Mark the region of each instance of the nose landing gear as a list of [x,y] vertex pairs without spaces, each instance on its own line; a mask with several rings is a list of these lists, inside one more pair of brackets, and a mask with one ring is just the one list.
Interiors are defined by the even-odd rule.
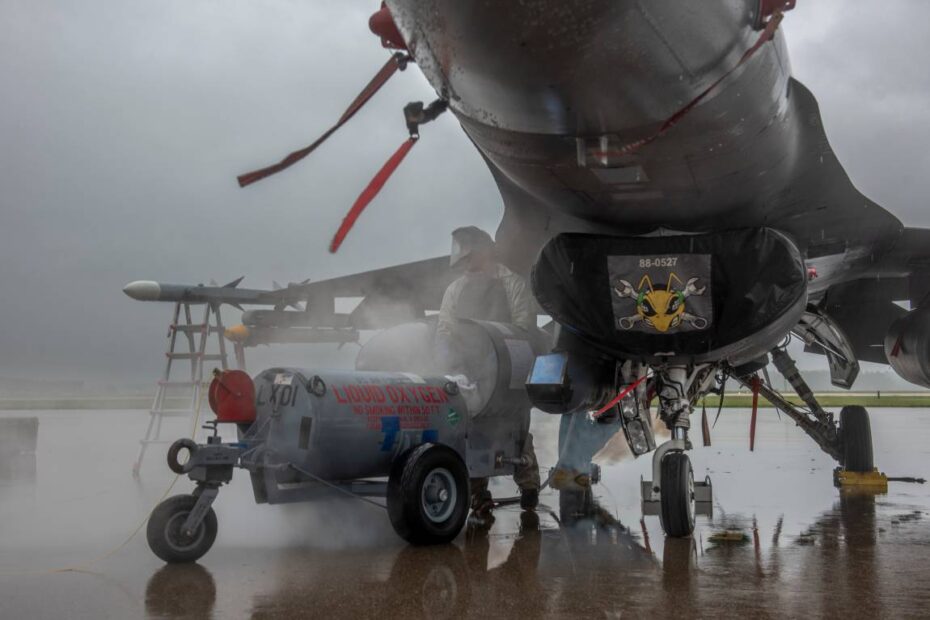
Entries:
[[663,530],[669,537],[680,538],[690,536],[694,529],[696,515],[712,516],[712,504],[713,490],[710,477],[696,483],[690,460],[685,451],[685,439],[674,439],[657,448],[653,458],[653,481],[641,480],[642,505],[643,515],[659,516]]
[[710,366],[694,367],[690,372],[685,367],[670,367],[656,371],[657,385],[661,417],[672,430],[672,439],[657,448],[653,456],[653,480],[641,482],[643,515],[658,515],[666,535],[677,538],[690,536],[695,526],[695,518],[697,514],[712,515],[712,485],[708,476],[701,482],[695,482],[690,460],[685,451],[691,447],[688,435],[693,395],[708,387],[714,376]]

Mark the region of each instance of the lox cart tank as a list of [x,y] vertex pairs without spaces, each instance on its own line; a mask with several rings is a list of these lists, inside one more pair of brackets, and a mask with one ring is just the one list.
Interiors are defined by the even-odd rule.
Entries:
[[[528,424],[529,402],[523,386],[535,355],[534,339],[538,337],[508,325],[462,321],[461,328],[470,343],[463,368],[473,368],[472,376],[417,372],[429,366],[434,323],[425,321],[389,329],[370,340],[359,354],[356,371],[271,368],[251,379],[242,371],[216,372],[209,393],[211,407],[218,417],[206,426],[214,431],[203,445],[186,438],[174,442],[168,452],[168,467],[197,483],[192,494],[170,497],[153,509],[146,534],[152,551],[166,562],[193,562],[209,550],[217,534],[217,518],[212,506],[220,487],[232,479],[234,467],[248,470],[257,503],[279,504],[332,498],[334,491],[361,497],[385,497],[388,515],[397,533],[412,544],[447,543],[456,537],[466,521],[470,501],[469,478],[511,474],[520,460],[521,443]],[[224,443],[215,431],[219,422],[238,425],[238,441]],[[404,372],[380,369],[392,365]]]

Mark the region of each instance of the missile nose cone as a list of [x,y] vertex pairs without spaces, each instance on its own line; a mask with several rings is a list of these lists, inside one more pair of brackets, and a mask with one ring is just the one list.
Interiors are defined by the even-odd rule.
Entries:
[[143,301],[156,301],[160,298],[161,288],[157,282],[151,281],[135,281],[128,284],[123,288],[123,292],[128,296],[136,300]]

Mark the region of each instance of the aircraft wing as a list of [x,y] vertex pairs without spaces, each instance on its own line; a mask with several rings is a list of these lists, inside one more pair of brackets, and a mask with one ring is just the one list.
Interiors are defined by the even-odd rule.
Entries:
[[357,307],[352,313],[354,326],[376,328],[406,320],[422,317],[426,311],[439,309],[445,289],[457,276],[450,267],[448,255],[299,285],[299,294],[307,303],[307,311],[322,317],[335,314],[335,298],[363,298]]
[[307,292],[313,297],[320,295],[331,295],[337,297],[365,297],[372,294],[384,294],[398,296],[394,293],[414,294],[428,309],[438,309],[445,288],[457,277],[449,266],[449,255],[434,258],[318,281],[305,285]]

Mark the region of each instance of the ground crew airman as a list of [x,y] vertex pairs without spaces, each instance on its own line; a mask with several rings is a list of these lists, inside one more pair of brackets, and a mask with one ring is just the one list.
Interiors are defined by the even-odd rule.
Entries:
[[[454,367],[456,358],[454,331],[455,319],[485,320],[512,324],[527,330],[537,330],[535,309],[526,281],[496,260],[493,240],[487,232],[472,226],[456,229],[452,234],[451,267],[463,269],[464,274],[450,284],[444,294],[438,318],[436,341],[438,362],[448,368]],[[521,491],[521,508],[530,509],[537,507],[540,484],[539,470],[533,446],[533,438],[529,432],[530,412],[528,407],[525,412],[524,436],[521,453],[528,465],[516,467],[514,479]],[[487,487],[488,479],[472,479],[472,508],[479,514],[487,514],[494,505]]]

